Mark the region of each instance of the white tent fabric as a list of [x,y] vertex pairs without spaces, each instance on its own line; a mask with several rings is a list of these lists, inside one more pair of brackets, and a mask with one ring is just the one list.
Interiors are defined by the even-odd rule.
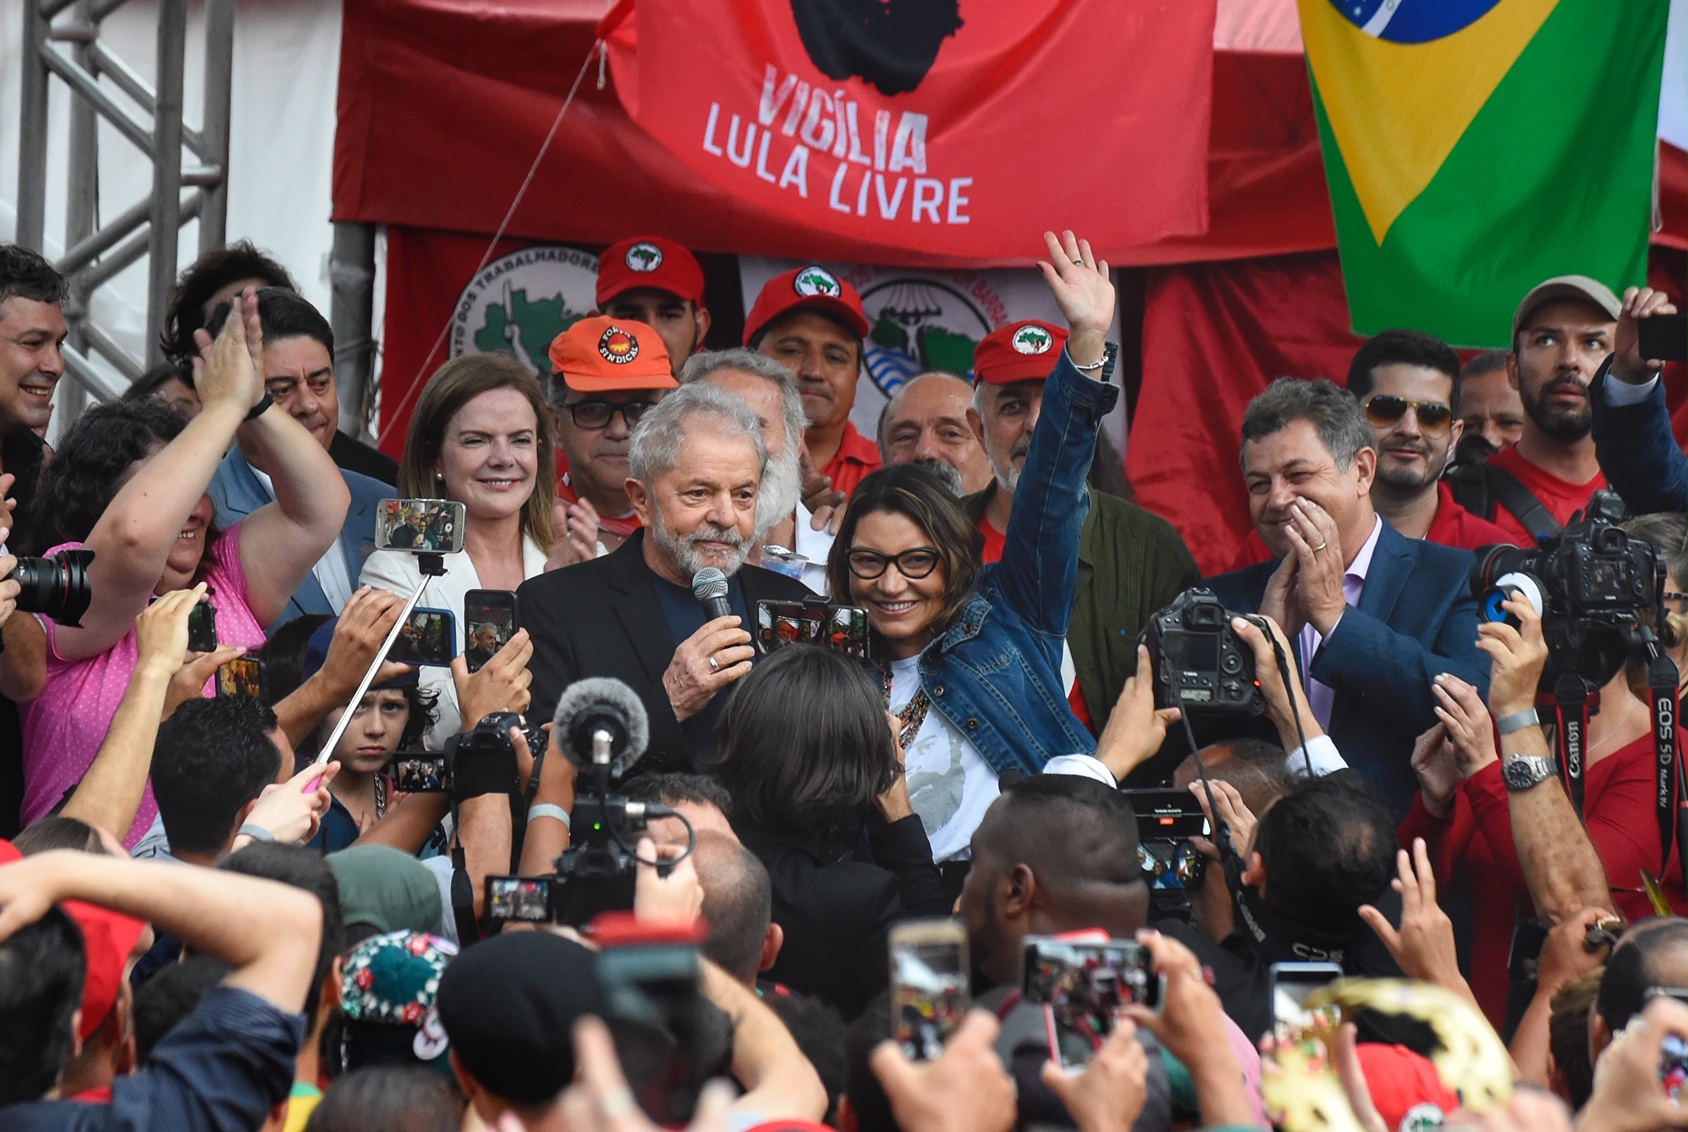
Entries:
[[[237,0],[231,102],[231,170],[226,231],[230,239],[244,237],[273,252],[294,274],[306,296],[326,312],[330,301],[327,268],[331,237],[331,182],[341,24],[339,0]],[[18,73],[23,23],[22,0],[0,0],[0,239],[14,234],[19,146],[20,95]],[[111,128],[102,127],[99,214],[113,216],[150,193],[151,163]],[[145,331],[146,278],[143,261],[118,276],[95,296],[96,317],[129,349],[141,354]],[[155,71],[156,7],[154,0],[133,0],[104,21],[101,41],[150,82]],[[62,81],[51,80],[47,232],[48,254],[62,252],[69,96]],[[191,3],[185,90],[190,122],[195,125],[203,88],[203,2]],[[178,262],[184,266],[197,256],[197,225],[184,228]]]

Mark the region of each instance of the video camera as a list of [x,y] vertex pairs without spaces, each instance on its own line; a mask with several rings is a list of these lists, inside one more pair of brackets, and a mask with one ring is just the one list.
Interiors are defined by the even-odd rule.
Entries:
[[1181,593],[1172,603],[1152,617],[1139,639],[1148,646],[1156,678],[1156,707],[1179,707],[1185,712],[1257,716],[1265,711],[1265,700],[1256,677],[1253,653],[1237,636],[1230,622],[1237,615],[1227,610],[1211,591],[1194,587]]
[[[570,845],[557,859],[554,877],[487,877],[485,906],[489,920],[561,923],[582,928],[601,912],[632,909],[638,863],[633,849],[651,817],[680,816],[666,806],[634,802],[612,791],[646,749],[649,722],[638,696],[625,684],[612,678],[590,678],[574,682],[557,701],[552,734],[555,746],[578,768],[577,798],[570,816]],[[649,862],[665,873],[685,855],[662,862]]]
[[522,732],[536,758],[543,749],[545,733],[514,712],[493,712],[483,717],[473,730],[440,753],[401,753],[391,767],[397,790],[407,793],[448,793],[459,801],[491,793],[507,793],[515,787],[517,779],[516,753],[508,732],[514,727]]
[[1556,535],[1541,539],[1536,547],[1491,546],[1479,549],[1469,583],[1478,601],[1481,621],[1517,623],[1500,605],[1514,595],[1524,596],[1539,611],[1550,658],[1540,685],[1545,691],[1554,688],[1561,674],[1572,673],[1599,687],[1611,680],[1640,645],[1641,611],[1652,605],[1661,615],[1665,573],[1656,548],[1644,540],[1631,538],[1616,524],[1626,513],[1620,498],[1611,491],[1596,491],[1585,511]]

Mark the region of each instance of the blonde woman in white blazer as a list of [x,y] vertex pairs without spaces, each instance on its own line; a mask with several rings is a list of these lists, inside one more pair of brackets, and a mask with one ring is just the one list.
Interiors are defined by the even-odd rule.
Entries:
[[[445,555],[446,575],[430,579],[419,607],[450,609],[455,617],[456,652],[464,651],[463,602],[470,589],[515,590],[522,582],[543,572],[552,538],[555,464],[544,399],[537,380],[511,355],[467,355],[444,364],[429,380],[415,406],[400,467],[398,491],[406,498],[442,498],[464,503],[467,517],[463,552]],[[391,550],[373,552],[363,567],[359,582],[408,596],[422,581],[414,554]],[[439,720],[427,735],[427,748],[437,750],[461,727],[460,711],[450,669],[426,666],[421,672],[421,686],[438,694]]]

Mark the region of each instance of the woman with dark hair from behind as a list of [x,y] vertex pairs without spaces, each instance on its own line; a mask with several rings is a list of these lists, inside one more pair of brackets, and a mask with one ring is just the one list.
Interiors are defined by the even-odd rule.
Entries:
[[464,1107],[441,1076],[418,1068],[372,1067],[356,1070],[340,1078],[330,1086],[304,1126],[306,1132],[457,1132]]
[[910,805],[899,752],[877,688],[865,669],[840,653],[794,644],[774,652],[742,680],[723,711],[717,730],[719,760],[713,769],[733,797],[733,828],[768,869],[773,888],[773,919],[784,927],[785,943],[767,977],[835,1006],[846,1017],[853,1017],[887,984],[886,936],[892,922],[911,915],[944,915],[949,910],[922,826]]

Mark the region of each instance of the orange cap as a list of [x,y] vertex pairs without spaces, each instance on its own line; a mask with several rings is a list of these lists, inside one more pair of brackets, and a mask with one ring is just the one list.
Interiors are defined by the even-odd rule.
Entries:
[[656,331],[642,322],[597,316],[579,319],[552,342],[549,352],[553,373],[561,375],[570,389],[586,392],[598,392],[677,388],[666,347]]
[[768,324],[787,312],[798,309],[813,309],[831,314],[845,324],[857,338],[865,338],[870,329],[859,294],[855,288],[822,266],[810,265],[785,272],[770,279],[759,292],[745,323],[744,342],[748,347]]
[[976,382],[1003,384],[1027,380],[1047,378],[1053,370],[1059,354],[1069,335],[1065,329],[1037,320],[1027,319],[1008,324],[993,331],[980,341],[974,353],[974,372]]

